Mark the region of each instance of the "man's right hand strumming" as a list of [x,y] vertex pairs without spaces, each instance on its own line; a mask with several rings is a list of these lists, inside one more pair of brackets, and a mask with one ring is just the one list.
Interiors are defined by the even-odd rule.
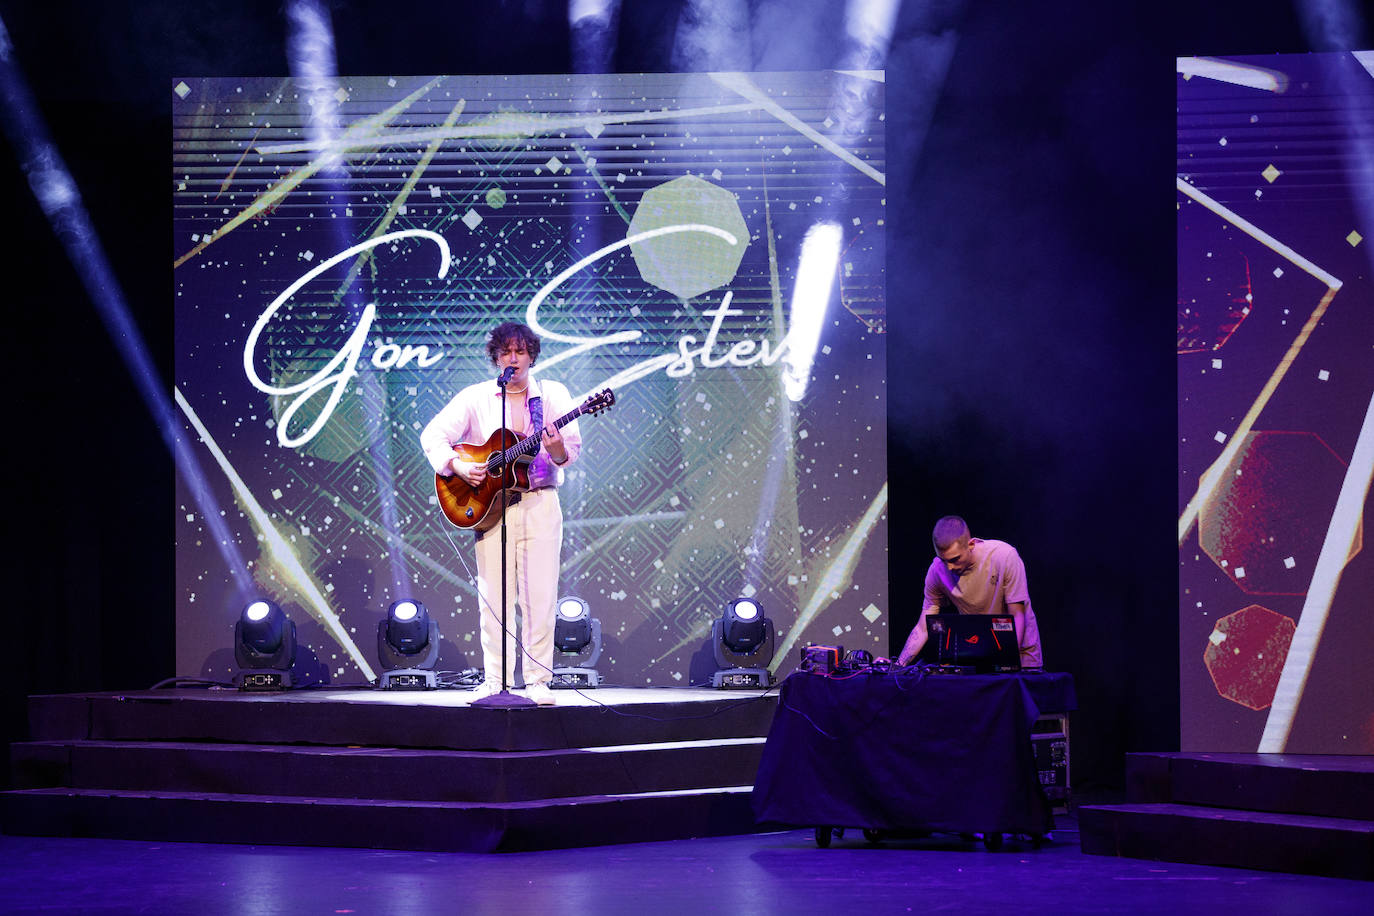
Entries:
[[450,468],[455,476],[459,477],[475,488],[480,486],[486,477],[486,467],[484,463],[464,461],[459,457],[454,457],[450,463]]

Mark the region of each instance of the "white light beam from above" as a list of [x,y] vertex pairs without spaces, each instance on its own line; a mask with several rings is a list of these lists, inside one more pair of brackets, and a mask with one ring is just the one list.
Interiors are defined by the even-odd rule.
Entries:
[[338,172],[343,161],[337,147],[339,128],[340,85],[337,76],[334,36],[328,10],[317,0],[290,0],[287,5],[288,43],[291,71],[299,86],[306,115],[307,136],[325,151],[322,157],[321,170],[327,173]]
[[235,546],[212,491],[179,424],[165,386],[84,205],[81,193],[51,138],[14,56],[5,23],[0,19],[0,127],[8,137],[19,164],[39,204],[72,265],[158,429],[234,582],[241,603],[251,594],[253,585],[248,567]]
[[785,392],[792,401],[799,401],[805,393],[833,286],[843,235],[838,224],[826,222],[814,225],[808,230],[804,239],[790,310],[788,337],[790,345],[783,377]]
[[568,12],[574,67],[578,73],[604,73],[613,71],[612,59],[614,51],[620,0],[570,0]]
[[849,0],[845,12],[845,30],[847,36],[854,46],[850,52],[853,56],[846,64],[845,69],[881,69],[886,58],[896,21],[900,0]]

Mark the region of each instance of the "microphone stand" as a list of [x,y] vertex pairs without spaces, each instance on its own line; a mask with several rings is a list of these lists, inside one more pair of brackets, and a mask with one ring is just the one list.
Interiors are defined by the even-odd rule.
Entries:
[[501,390],[501,441],[502,453],[501,472],[502,476],[500,533],[501,541],[501,633],[501,692],[473,701],[470,705],[491,708],[511,708],[535,706],[534,700],[511,693],[506,678],[508,633],[507,606],[508,552],[506,515],[508,506],[507,495],[511,480],[511,463],[506,461],[508,424],[506,390],[510,380],[507,372],[503,371],[496,381]]

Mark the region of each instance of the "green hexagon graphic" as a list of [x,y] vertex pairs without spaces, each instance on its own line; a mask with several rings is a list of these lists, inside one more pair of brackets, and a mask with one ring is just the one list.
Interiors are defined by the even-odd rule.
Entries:
[[696,176],[684,176],[659,185],[644,194],[629,225],[627,237],[667,226],[691,224],[704,224],[730,233],[736,240],[734,245],[714,234],[698,231],[676,232],[632,243],[631,252],[642,278],[648,283],[681,298],[687,299],[724,285],[734,278],[749,240],[748,229],[733,193]]

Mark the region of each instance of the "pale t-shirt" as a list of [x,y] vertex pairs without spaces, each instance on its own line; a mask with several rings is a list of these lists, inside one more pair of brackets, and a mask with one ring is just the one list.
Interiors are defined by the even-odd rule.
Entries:
[[923,613],[932,613],[949,604],[962,614],[1006,614],[1008,603],[1024,603],[1024,629],[1020,650],[1022,667],[1039,667],[1043,665],[1038,629],[1028,592],[1024,565],[1014,547],[999,540],[971,538],[970,542],[975,562],[972,568],[962,576],[953,575],[937,556],[927,571],[924,587]]

